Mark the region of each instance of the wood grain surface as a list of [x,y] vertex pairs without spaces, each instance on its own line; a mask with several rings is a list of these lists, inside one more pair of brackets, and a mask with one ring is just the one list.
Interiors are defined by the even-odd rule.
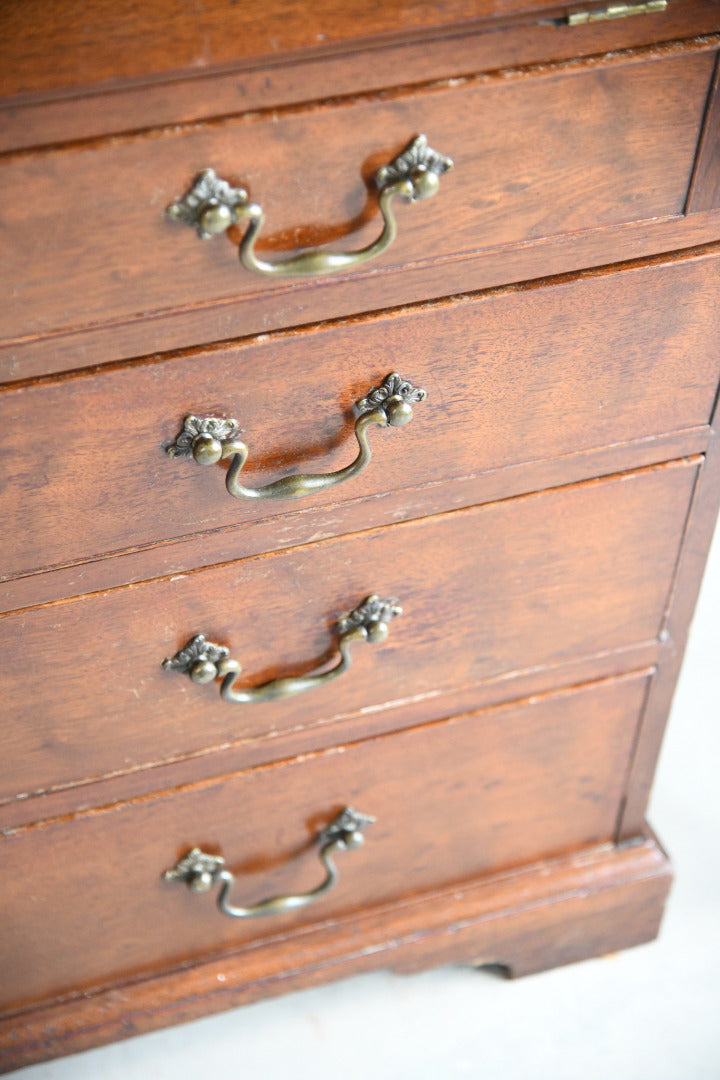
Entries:
[[[306,510],[355,502],[346,532],[363,526],[363,507],[380,495],[707,425],[710,419],[720,367],[720,280],[717,253],[557,281],[241,342],[235,345],[0,391],[0,453],[5,467],[0,492],[3,546],[0,580],[52,565],[74,563],[227,526],[265,525],[267,548],[301,540],[295,518]],[[251,453],[241,480],[253,488],[292,472],[330,472],[350,462],[357,452],[352,405],[394,369],[428,391],[427,401],[416,406],[413,422],[401,430],[370,430],[375,456],[365,474],[329,491],[299,500],[236,500],[226,494],[224,467],[200,468],[190,459],[169,459],[163,450],[181,429],[186,414],[231,416],[238,419]],[[53,452],[45,440],[28,437],[32,429],[51,429]],[[244,555],[254,539],[237,536],[235,551]],[[422,514],[422,499],[408,502],[407,516]],[[319,535],[310,513],[304,538]],[[343,532],[343,515],[337,507],[335,532]],[[428,512],[432,512],[433,486],[427,488]],[[78,577],[83,592],[88,578]]]
[[715,529],[720,505],[720,399],[717,400],[712,421],[712,433],[707,453],[701,467],[688,521],[680,561],[677,569],[672,601],[662,638],[657,677],[654,681],[647,703],[629,778],[629,792],[618,834],[620,840],[627,839],[645,818],[651,788],[686,644],[691,621],[701,584],[707,556]]
[[383,525],[460,509],[628,471],[670,460],[704,454],[712,437],[711,429],[705,425],[661,436],[646,437],[596,450],[576,452],[554,458],[511,465],[438,483],[422,482],[375,496],[316,506],[308,505],[298,511],[249,523],[240,528],[232,525],[104,555],[0,580],[0,612],[7,612],[160,577],[171,576],[241,558],[375,528]]
[[[0,1006],[6,1008],[183,963],[243,942],[257,941],[323,920],[393,902],[420,892],[608,840],[615,825],[625,769],[648,679],[639,675],[580,688],[298,758],[174,792],[3,837],[0,841],[4,870],[4,917],[14,929],[0,944]],[[341,883],[323,900],[299,912],[265,919],[234,920],[217,913],[212,896],[198,896],[177,883],[165,883],[160,876],[193,846],[222,855],[238,878],[232,901],[250,905],[269,895],[309,890],[324,878],[313,840],[317,832],[348,804],[377,818],[362,849],[337,855]],[[93,854],[78,861],[77,851]]]
[[708,101],[705,120],[687,205],[687,213],[696,213],[720,207],[720,62],[716,62],[716,70]]
[[[21,8],[4,3],[1,66],[3,95],[47,94],[77,89],[78,84],[104,83],[103,90],[128,80],[145,81],[160,77],[201,76],[217,67],[270,67],[295,55],[314,54],[326,59],[339,51],[346,55],[376,44],[456,32],[460,25],[466,33],[514,22],[529,23],[534,31],[540,30],[538,14],[558,15],[558,4],[542,0],[447,0],[429,6],[421,0],[384,0],[383,4],[357,0],[318,0],[309,19],[306,9],[292,0],[249,0],[235,7],[218,0],[206,0],[200,8],[189,9],[181,0],[163,0],[150,8],[134,0],[95,0],[91,10],[80,0],[56,0],[49,8],[39,0],[27,0]],[[632,21],[649,41],[677,16],[674,8],[697,8],[697,4],[671,4],[669,13]],[[691,30],[695,13],[692,9],[679,24]],[[583,38],[573,29],[571,39]],[[46,63],[50,49],[54,63]]]
[[[488,249],[460,258],[437,259],[409,266],[396,275],[355,272],[335,279],[316,282],[312,306],[289,307],[283,304],[269,310],[264,293],[246,298],[239,304],[232,300],[182,310],[140,315],[121,324],[111,323],[71,332],[28,338],[0,348],[0,377],[5,383],[105,364],[111,356],[116,361],[166,351],[177,351],[209,340],[223,342],[287,327],[290,311],[296,327],[382,309],[417,303],[417,297],[440,298],[594,268],[606,268],[622,260],[662,256],[670,252],[688,252],[712,249],[720,237],[720,209],[608,227]],[[292,302],[294,284],[276,292]],[[382,280],[382,297],[377,294],[378,280]]]
[[152,768],[124,772],[53,789],[37,796],[1,803],[1,829],[7,832],[121,801],[141,798],[165,789],[185,786],[234,772],[267,765],[281,758],[300,756],[335,746],[341,737],[346,743],[378,736],[512,701],[553,692],[559,687],[571,686],[632,673],[653,672],[663,651],[658,641],[649,641],[561,662],[513,672],[444,693],[440,699],[431,695],[394,702],[392,708],[362,712],[343,719],[340,730],[335,724],[319,724],[275,734],[271,732],[264,738],[243,738],[176,759],[154,764]]
[[[217,66],[203,66],[185,70],[179,79],[176,72],[143,72],[141,77],[116,78],[67,91],[56,81],[56,89],[42,89],[43,80],[57,78],[68,63],[70,44],[60,36],[53,39],[53,63],[41,65],[37,83],[28,55],[23,72],[27,86],[41,87],[34,92],[15,94],[0,100],[0,151],[50,144],[289,105],[345,95],[460,76],[539,62],[552,62],[707,34],[720,31],[720,14],[715,0],[684,0],[652,15],[570,27],[560,18],[531,22],[514,20],[507,26],[482,22],[405,37],[365,40],[362,51],[339,50],[321,42],[309,52],[276,55],[261,67],[250,59]],[[25,26],[11,29],[0,44],[10,56],[4,56],[6,85],[10,89],[11,68],[23,55]],[[85,26],[92,32],[105,34],[102,16],[84,14]],[[114,38],[113,75],[119,72],[119,41]],[[134,41],[130,58],[136,65],[143,42]],[[98,52],[94,50],[87,58],[91,64]],[[45,35],[41,48],[49,46]]]
[[[712,0],[673,0],[666,13],[573,29],[547,0],[443,0],[442,4],[253,0],[242,3],[29,2],[0,7],[0,184],[0,381],[2,563],[0,833],[4,935],[0,935],[0,1071],[266,995],[386,964],[407,972],[443,962],[499,963],[517,975],[635,944],[655,936],[669,882],[668,862],[644,822],[648,793],[719,498],[718,387],[718,4]],[[312,247],[360,248],[380,231],[371,174],[420,131],[456,164],[432,202],[398,209],[399,239],[377,263],[323,282],[259,279],[237,265],[238,231],[206,244],[162,213],[205,166],[246,187],[268,213],[260,249],[271,260]],[[352,403],[393,369],[429,392],[408,429],[371,432],[375,461],[352,485],[311,501],[257,510],[226,495],[222,466],[205,470],[164,455],[187,413],[236,415],[251,450],[245,480],[256,486],[287,472],[336,470],[354,454]],[[235,706],[159,664],[201,631],[243,663],[242,686],[326,668],[337,657],[335,620],[373,591],[403,604],[385,644],[358,643],[350,672],[322,689],[274,705]],[[315,907],[267,921],[224,919],[213,902],[160,877],[192,845],[223,854],[237,875],[235,902],[316,887],[322,874],[312,837],[346,804],[378,817],[362,850],[339,855],[340,885]]]
[[[267,213],[261,252],[274,259],[306,247],[358,248],[379,235],[375,200],[367,185],[373,172],[422,130],[437,150],[454,158],[456,166],[433,201],[400,207],[398,241],[362,274],[375,282],[375,307],[383,306],[381,276],[407,273],[408,265],[549,237],[680,213],[684,206],[714,60],[704,39],[698,49],[614,55],[603,63],[545,65],[409,92],[232,120],[4,159],[0,171],[4,195],[0,213],[8,300],[0,313],[0,338],[6,346],[48,334],[193,308],[206,309],[206,341],[222,337],[213,303],[232,298],[234,305],[261,294],[267,326],[296,324],[300,310],[313,314],[314,292],[332,291],[333,281],[289,283],[247,272],[238,265],[236,244],[226,235],[204,243],[186,226],[164,219],[164,208],[183,193],[200,169],[212,167],[229,181],[242,181]],[[27,267],[20,279],[15,266]]]
[[462,889],[420,895],[411,900],[319,924],[314,930],[210,957],[173,971],[76,997],[0,1020],[0,1068],[6,1071],[43,1059],[80,1050],[273,995],[380,967],[409,971],[446,963],[500,964],[514,976],[609,953],[655,938],[671,878],[666,856],[653,838],[645,835],[620,848],[605,845],[464,883]]
[[[1,772],[0,795],[7,799],[110,774],[125,773],[253,737],[275,737],[298,728],[343,723],[355,716],[428,696],[442,709],[441,695],[514,672],[563,663],[656,639],[662,624],[699,461],[690,460],[314,544],[180,576],[7,615],[1,618],[5,754]],[[199,632],[227,647],[243,667],[245,686],[309,672],[337,656],[332,624],[371,593],[398,597],[405,613],[393,623],[385,645],[357,644],[351,671],[327,686],[279,703],[236,706],[219,700],[218,685],[196,686],[187,676],[161,670],[160,664]]]

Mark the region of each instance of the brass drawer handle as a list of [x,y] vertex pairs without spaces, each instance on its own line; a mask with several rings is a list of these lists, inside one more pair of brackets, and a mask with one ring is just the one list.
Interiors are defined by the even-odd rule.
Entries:
[[396,373],[389,374],[380,386],[372,388],[367,396],[355,403],[358,414],[354,431],[359,447],[358,455],[349,465],[332,473],[291,475],[258,488],[247,488],[237,480],[249,454],[248,446],[238,438],[238,422],[231,418],[186,416],[182,432],[165,452],[172,457],[192,457],[199,465],[214,465],[222,459],[232,459],[226,475],[226,490],[235,498],[254,499],[297,498],[327,489],[357,475],[367,467],[373,455],[368,440],[368,430],[372,425],[398,427],[407,424],[413,417],[412,404],[426,399],[426,392],[415,387]]
[[234,873],[225,868],[224,857],[210,855],[195,847],[171,869],[164,872],[162,876],[165,880],[182,882],[191,890],[198,893],[208,891],[218,882],[222,882],[216,905],[222,913],[234,918],[248,918],[278,914],[309,905],[330,891],[338,880],[338,871],[332,859],[336,852],[359,848],[364,842],[363,830],[375,821],[373,817],[362,814],[349,807],[341,812],[327,827],[320,831],[316,839],[319,846],[318,856],[326,871],[326,877],[320,885],[306,893],[271,897],[249,907],[237,907],[228,903],[228,894],[235,881]]
[[352,663],[350,648],[353,643],[359,641],[382,642],[387,638],[389,621],[403,612],[394,598],[382,599],[376,595],[371,595],[337,623],[340,660],[334,667],[320,673],[290,678],[277,678],[257,687],[235,690],[234,685],[242,669],[239,663],[229,657],[229,649],[208,641],[203,634],[195,635],[184,648],[162,662],[163,668],[186,674],[196,683],[205,684],[221,677],[220,696],[227,702],[247,704],[287,699],[328,683],[348,670]]
[[200,238],[207,239],[225,232],[229,227],[245,221],[249,223],[239,247],[240,262],[249,270],[266,275],[299,276],[323,276],[353,268],[377,256],[387,249],[396,237],[397,227],[391,204],[396,195],[408,202],[429,198],[438,190],[439,176],[453,168],[452,160],[439,154],[428,146],[426,137],[420,134],[394,159],[375,173],[374,180],[379,192],[379,207],[384,223],[380,236],[369,246],[354,252],[312,251],[277,262],[269,262],[258,258],[255,253],[255,244],[266,217],[260,206],[249,201],[248,192],[242,188],[236,188],[218,177],[212,169],[206,169],[197,176],[188,191],[177,201],[167,207],[165,213],[169,218],[183,222],[195,228]]

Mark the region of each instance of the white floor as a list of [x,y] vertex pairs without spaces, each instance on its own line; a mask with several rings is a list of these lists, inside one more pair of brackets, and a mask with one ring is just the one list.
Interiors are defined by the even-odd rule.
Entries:
[[659,941],[622,954],[512,982],[467,969],[444,969],[410,977],[379,973],[300,993],[15,1073],[24,1080],[175,1080],[180,1076],[309,1080],[446,1080],[457,1077],[506,1080],[720,1080],[720,783],[720,536],[716,537],[655,788],[650,819],[673,857],[677,877]]

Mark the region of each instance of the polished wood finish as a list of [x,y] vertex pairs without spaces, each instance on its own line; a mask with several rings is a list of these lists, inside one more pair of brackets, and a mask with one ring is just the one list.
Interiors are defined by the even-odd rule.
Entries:
[[[80,70],[86,84],[105,83],[103,90],[124,80],[146,81],[149,76],[170,78],[199,75],[222,65],[271,67],[308,52],[323,56],[371,47],[374,39],[394,40],[433,36],[443,31],[467,33],[478,27],[494,31],[510,19],[531,24],[534,31],[540,18],[558,14],[558,4],[543,0],[446,0],[430,7],[421,0],[387,0],[369,5],[365,0],[317,0],[310,19],[304,7],[290,0],[248,0],[236,7],[217,0],[206,0],[201,9],[190,9],[180,0],[164,0],[150,8],[134,0],[95,0],[91,20],[81,0],[57,0],[49,10],[40,0],[28,0],[22,10],[5,5],[1,61],[3,97],[76,89]],[[697,5],[671,3],[668,14],[641,20],[639,30],[646,37],[660,31],[683,8],[679,26],[691,29]],[[53,66],[47,64],[48,40],[53,42]],[[704,10],[713,13],[712,4],[704,4]]]
[[687,206],[688,213],[695,213],[720,207],[720,61],[716,61],[716,71],[709,97],[704,126]]
[[615,847],[606,844],[465,883],[448,891],[411,898],[402,903],[323,923],[301,935],[267,940],[260,945],[205,958],[189,966],[0,1019],[0,1068],[11,1069],[59,1054],[73,1052],[266,997],[380,967],[411,971],[446,963],[500,964],[514,977],[640,944],[655,938],[671,878],[667,858],[652,837],[639,837],[631,846]]
[[337,745],[339,739],[352,742],[417,726],[482,708],[490,708],[508,701],[552,692],[560,685],[576,685],[629,673],[653,672],[663,651],[659,641],[643,642],[589,656],[582,656],[506,674],[444,692],[440,699],[427,695],[395,702],[391,708],[363,712],[342,718],[342,724],[320,724],[284,731],[279,737],[271,733],[265,738],[249,737],[207,748],[200,754],[154,763],[152,768],[118,773],[54,788],[34,797],[3,802],[0,811],[5,832],[108,805],[215,778],[218,774],[250,769],[273,762],[279,755],[285,758],[305,755]]
[[[348,745],[168,793],[5,836],[0,843],[5,881],[5,913],[14,929],[0,948],[0,1008],[7,1008],[184,963],[208,953],[289,933],[294,929],[395,902],[425,892],[610,839],[615,826],[627,760],[647,686],[647,675],[640,674]],[[231,919],[217,912],[212,896],[198,896],[177,883],[164,882],[160,876],[193,846],[221,853],[236,876],[232,902],[251,905],[266,896],[309,890],[323,878],[313,838],[346,804],[377,818],[361,851],[337,855],[340,882],[325,898],[300,911],[261,919]],[[107,919],[113,922],[112,934],[97,932]],[[80,850],[90,855],[80,861],[72,855]]]
[[[234,9],[210,0],[199,11],[165,0],[151,10],[130,0],[57,1],[38,21],[33,0],[6,19],[0,155],[4,338],[0,347],[0,453],[4,467],[0,621],[4,733],[0,821],[2,940],[0,1068],[4,1070],[275,993],[383,965],[405,972],[444,962],[500,964],[516,976],[646,941],[656,935],[671,873],[643,817],[719,496],[717,263],[720,238],[716,134],[720,6],[713,0],[672,0],[666,12],[572,29],[545,0],[444,0],[434,5],[250,0]],[[310,245],[359,246],[378,233],[371,172],[419,131],[457,163],[432,202],[399,209],[400,237],[380,262],[323,282],[260,281],[238,268],[234,235],[205,245],[161,211],[207,165],[248,186],[269,214],[263,250],[273,258]],[[163,454],[188,412],[236,414],[250,447],[249,483],[346,464],[352,452],[352,402],[394,368],[430,393],[404,432],[372,431],[375,460],[353,486],[291,506],[247,507],[224,493],[222,466],[204,470]],[[404,608],[384,644],[359,643],[343,680],[276,706],[234,706],[159,664],[199,630],[232,648],[248,685],[333,662],[333,621],[372,591],[398,596]],[[224,854],[237,874],[236,901],[318,885],[321,871],[311,838],[347,802],[379,817],[362,851],[339,855],[340,885],[316,907],[268,922],[232,920],[160,874],[195,843]]]
[[[523,670],[592,655],[655,639],[660,632],[698,463],[692,460],[328,541],[168,579],[7,616],[0,620],[4,666],[0,687],[5,710],[4,737],[12,751],[0,783],[0,797],[10,799],[109,774],[127,772],[252,737],[278,737],[284,730],[333,723],[429,694],[440,707],[436,695]],[[160,664],[198,632],[229,648],[242,665],[246,686],[309,672],[334,656],[333,622],[371,593],[398,597],[405,613],[393,623],[387,643],[356,645],[354,667],[331,685],[286,701],[242,706],[219,701],[217,686],[198,687],[185,676],[161,670]],[[29,685],[24,655],[46,658],[48,677]],[[98,625],[110,631],[99,639]],[[676,511],[668,522],[667,505]]]
[[[8,533],[0,579],[140,547],[229,526],[241,527],[231,540],[235,555],[254,553],[247,527],[254,522],[270,534],[258,551],[318,537],[315,510],[330,506],[336,533],[373,525],[365,516],[379,495],[425,486],[429,501],[441,482],[647,438],[701,427],[709,423],[720,370],[720,278],[717,253],[640,265],[439,303],[195,352],[0,391],[0,451],[6,478],[0,509]],[[164,454],[188,413],[236,416],[251,452],[242,481],[253,488],[295,471],[328,472],[347,464],[357,451],[352,405],[393,369],[429,391],[410,425],[400,431],[372,429],[370,438],[376,456],[363,476],[304,500],[249,501],[232,499],[225,490],[223,467],[200,468],[190,459],[173,461]],[[56,452],[50,458],[46,442],[29,438],[27,417],[49,420]],[[405,514],[420,517],[423,504],[415,499]],[[495,488],[494,499],[518,492]],[[310,517],[303,533],[294,521]]]
[[400,490],[363,499],[314,507],[310,505],[282,517],[281,531],[275,517],[238,527],[222,527],[147,547],[143,546],[89,561],[74,562],[48,571],[35,572],[0,581],[0,611],[11,611],[72,597],[84,591],[96,592],[157,577],[174,576],[192,570],[255,555],[383,526],[388,521],[400,521],[447,512],[616,473],[626,472],[662,461],[705,453],[711,434],[710,427],[702,426],[663,436],[647,437],[597,450],[574,453],[558,458],[503,467],[437,484],[418,483]]
[[[312,318],[326,313],[315,308],[315,294],[333,296],[333,280],[282,282],[243,270],[228,235],[203,244],[189,227],[163,219],[163,209],[181,195],[201,168],[212,166],[222,177],[243,182],[268,214],[262,254],[277,257],[306,246],[361,247],[379,233],[375,200],[366,185],[375,169],[394,156],[420,131],[457,163],[433,201],[399,209],[399,238],[384,255],[350,279],[373,281],[375,298],[383,293],[377,269],[390,276],[440,257],[466,257],[479,250],[680,213],[685,204],[714,58],[704,38],[696,46],[669,53],[664,49],[610,55],[603,63],[545,65],[433,87],[422,93],[403,93],[235,120],[7,159],[0,166],[3,233],[8,252],[28,268],[22,280],[5,278],[8,300],[0,313],[0,353],[13,374],[15,343],[83,328],[186,309],[203,309],[204,341],[225,337],[222,315],[213,304],[232,299],[234,307],[261,295],[266,326],[295,325],[299,308]],[[74,206],[82,207],[82,222],[64,211],[69,194]],[[295,177],[292,199],[288,199],[288,177]],[[525,133],[534,128],[536,136],[529,145]],[[615,259],[632,254],[617,247]]]
[[[382,276],[382,294],[378,296],[378,276],[358,271],[333,280],[331,290],[318,283],[311,313],[304,307],[268,309],[263,293],[245,299],[239,306],[233,299],[213,307],[212,337],[225,341],[287,326],[288,310],[292,310],[297,327],[313,322],[313,317],[328,320],[377,309],[415,303],[419,295],[430,299],[594,267],[605,267],[620,258],[654,256],[671,251],[711,246],[720,236],[720,210],[616,226],[574,234],[571,241],[563,236],[489,249],[460,259],[437,260],[407,267],[402,273]],[[7,383],[42,375],[108,363],[108,356],[118,360],[182,348],[208,340],[208,313],[203,305],[180,312],[158,313],[100,327],[24,340],[0,350],[0,375]],[[290,304],[295,286],[288,285],[283,295]]]
[[618,832],[620,841],[636,834],[645,818],[650,790],[673,697],[682,662],[684,649],[702,577],[720,506],[720,397],[715,406],[710,444],[699,474],[674,585],[672,601],[667,616],[657,674],[650,692],[628,782],[628,794]]
[[[421,32],[415,40],[407,36],[406,8],[403,12],[404,41],[394,37],[362,42],[362,51],[336,50],[320,42],[308,53],[273,57],[273,64],[259,66],[251,60],[229,65],[195,67],[179,82],[175,73],[143,72],[143,76],[85,87],[82,96],[69,94],[55,83],[55,89],[42,90],[43,80],[58,77],[58,66],[41,68],[38,82],[31,77],[29,62],[22,73],[31,91],[0,100],[0,151],[51,144],[247,112],[322,100],[332,86],[334,97],[395,87],[400,72],[404,86],[538,62],[549,63],[657,42],[670,42],[718,31],[717,0],[684,0],[670,3],[666,11],[641,17],[569,27],[559,18],[497,26],[482,22],[450,29]],[[22,57],[22,47],[16,45],[11,58],[3,57],[6,71]],[[113,64],[117,65],[119,46],[117,38],[103,36],[103,43],[113,41]],[[138,63],[137,40],[129,54],[130,63]]]

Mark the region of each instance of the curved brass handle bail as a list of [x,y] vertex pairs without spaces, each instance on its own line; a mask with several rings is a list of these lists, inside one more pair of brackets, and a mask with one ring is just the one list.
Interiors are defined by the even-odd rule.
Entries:
[[378,256],[392,244],[397,234],[397,224],[391,202],[397,195],[410,203],[435,193],[429,191],[427,195],[416,193],[412,180],[403,179],[380,189],[378,203],[383,220],[383,228],[377,239],[365,248],[352,252],[311,251],[282,261],[271,262],[258,258],[255,252],[255,245],[265,220],[265,213],[258,204],[249,204],[238,213],[238,220],[248,219],[249,224],[239,246],[239,257],[242,264],[248,270],[267,275],[305,277],[320,277],[354,268]]
[[176,654],[163,660],[161,667],[188,675],[195,683],[204,684],[221,677],[220,696],[227,702],[244,704],[259,703],[287,699],[329,683],[349,669],[352,663],[350,646],[357,641],[382,642],[388,637],[390,619],[403,613],[395,598],[382,599],[374,593],[338,622],[340,659],[334,667],[319,673],[295,677],[275,679],[256,687],[233,689],[242,669],[238,662],[230,658],[228,648],[208,641],[203,634],[196,635]]
[[334,853],[360,847],[364,842],[363,830],[375,821],[373,817],[359,813],[348,806],[325,828],[316,836],[319,847],[318,855],[326,873],[325,879],[314,889],[306,893],[274,896],[248,907],[233,906],[229,903],[228,894],[235,881],[233,873],[225,868],[225,861],[222,857],[208,854],[197,848],[193,849],[171,869],[164,872],[164,880],[184,882],[194,892],[207,892],[218,882],[222,882],[216,904],[222,913],[234,918],[248,918],[282,913],[309,905],[330,891],[338,880],[338,872],[333,860]]
[[358,266],[377,256],[387,249],[396,237],[397,226],[392,207],[393,199],[398,196],[409,202],[432,197],[439,188],[439,176],[453,168],[452,160],[439,154],[428,146],[426,137],[420,134],[391,162],[377,171],[374,178],[379,192],[378,204],[383,221],[383,228],[378,238],[365,248],[352,252],[312,251],[272,263],[258,258],[255,252],[255,245],[266,216],[260,206],[250,202],[245,188],[234,188],[208,168],[198,175],[190,188],[181,199],[166,208],[166,216],[193,226],[201,238],[208,239],[225,231],[231,226],[247,221],[248,225],[239,247],[239,260],[249,270],[266,275],[285,276],[325,276]]
[[185,418],[183,430],[166,452],[173,457],[192,456],[199,465],[212,465],[223,459],[232,459],[226,475],[226,489],[234,498],[257,499],[297,498],[333,487],[357,475],[366,468],[373,456],[368,440],[368,430],[372,425],[397,427],[406,425],[413,417],[412,404],[426,400],[426,391],[415,387],[396,373],[390,373],[380,386],[372,388],[366,396],[355,404],[359,413],[354,430],[359,448],[356,458],[347,466],[331,473],[290,475],[258,488],[249,488],[240,483],[239,477],[249,455],[249,448],[237,437],[238,425],[235,419],[189,416]]
[[356,421],[354,431],[359,447],[358,455],[350,464],[339,470],[326,474],[307,474],[291,475],[258,488],[249,488],[239,483],[239,475],[248,457],[248,447],[242,443],[231,443],[223,448],[222,458],[230,456],[232,460],[226,475],[226,489],[234,498],[255,499],[297,498],[327,489],[353,477],[364,470],[372,459],[372,453],[368,440],[368,429],[374,425],[385,427],[391,422],[383,409],[376,409],[359,416]]

